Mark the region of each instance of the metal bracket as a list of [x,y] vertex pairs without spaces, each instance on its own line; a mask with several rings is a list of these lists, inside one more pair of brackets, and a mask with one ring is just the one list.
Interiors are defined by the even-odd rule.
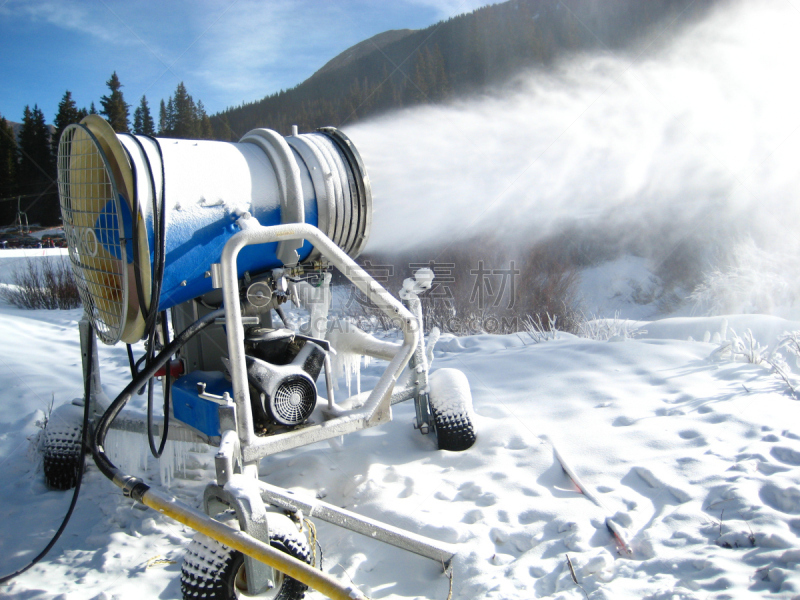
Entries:
[[415,272],[415,280],[405,279],[400,295],[403,303],[414,316],[417,321],[420,333],[416,349],[409,363],[409,385],[413,387],[415,391],[414,397],[416,416],[414,427],[424,435],[430,433],[433,423],[428,391],[428,378],[429,374],[428,353],[425,346],[424,331],[424,323],[421,304],[418,294],[430,289],[434,275],[432,270],[426,268]]
[[[84,377],[88,374],[91,378],[90,415],[97,416],[101,416],[106,409],[111,403],[103,391],[101,384],[97,343],[97,338],[88,317],[84,314],[79,322],[80,341],[82,357],[82,362]],[[87,360],[90,346],[91,344],[92,363],[88,364]],[[74,404],[82,405],[85,400],[81,398],[73,401]]]
[[[263,542],[269,544],[269,530],[264,507],[259,498],[253,498],[239,496],[220,486],[212,483],[206,486],[203,500],[205,513],[212,516],[221,512],[220,506],[233,509],[242,531]],[[249,594],[254,595],[264,591],[273,580],[274,570],[264,563],[245,555],[244,560]],[[257,501],[258,506],[253,506],[253,500]]]

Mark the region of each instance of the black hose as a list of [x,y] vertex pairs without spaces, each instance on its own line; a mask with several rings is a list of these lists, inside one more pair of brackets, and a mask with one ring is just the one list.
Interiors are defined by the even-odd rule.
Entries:
[[105,412],[98,423],[95,430],[92,447],[93,458],[100,471],[107,477],[116,483],[127,478],[124,474],[120,473],[107,456],[104,447],[105,438],[112,423],[136,391],[155,375],[158,370],[168,362],[171,356],[193,337],[210,325],[214,323],[215,319],[224,315],[225,309],[219,309],[204,316],[189,326],[162,350],[126,387],[111,404]]
[[86,362],[88,366],[84,374],[84,410],[81,434],[82,439],[79,463],[78,464],[77,481],[68,510],[60,526],[53,537],[43,550],[25,566],[11,574],[0,577],[0,584],[4,584],[19,575],[27,571],[44,558],[57,542],[64,531],[72,515],[80,493],[81,484],[85,469],[85,459],[88,442],[89,418],[91,399],[91,394],[93,355],[94,343],[89,343],[88,348]]
[[[147,420],[148,442],[152,455],[157,458],[160,458],[165,448],[168,437],[171,384],[171,360],[172,356],[171,354],[165,368],[165,379],[163,403],[164,423],[164,427],[161,436],[161,440],[158,448],[156,448],[153,432],[153,406],[154,378],[150,378],[148,384]],[[164,335],[164,342],[165,348],[169,343],[169,337],[166,312],[162,312],[162,323]]]
[[[123,144],[123,148],[128,158],[128,162],[131,166],[133,187],[132,196],[130,200],[131,206],[130,210],[131,216],[132,257],[135,285],[138,303],[142,314],[146,316],[146,310],[144,302],[144,295],[141,275],[139,239],[139,222],[138,181],[135,163],[128,149]],[[138,142],[133,135],[124,133],[129,137]]]
[[[161,161],[162,175],[160,204],[152,168],[148,155],[139,139],[135,135],[126,134],[139,148],[146,163],[151,191],[154,246],[153,251],[153,270],[151,274],[151,290],[149,306],[145,308],[139,256],[139,237],[138,232],[139,218],[138,194],[136,190],[136,175],[134,166],[133,231],[134,274],[140,310],[145,321],[144,335],[148,343],[144,357],[138,361],[132,371],[137,371],[142,360],[147,364],[151,362],[155,352],[156,331],[158,326],[159,306],[165,266],[165,211],[162,204],[165,196],[165,178],[163,156],[160,144],[156,138],[148,136],[157,148]],[[154,397],[154,384],[152,378],[147,383],[148,396],[147,403],[147,432],[148,442],[151,452],[155,458],[160,458],[166,445],[169,419],[169,386],[172,380],[167,377],[164,398],[164,433],[157,449],[153,433],[152,420]],[[166,331],[166,318],[162,312],[162,322]],[[144,385],[138,393],[143,393]],[[135,161],[130,160],[132,167]],[[132,378],[137,374],[133,372]]]
[[131,344],[126,344],[127,353],[131,372],[131,378],[135,377],[138,370],[137,366],[136,366],[134,358]]
[[[148,163],[148,170],[152,187],[154,238],[154,271],[152,275],[151,300],[145,331],[149,332],[149,342],[147,356],[147,364],[149,364],[155,351],[155,337],[157,326],[157,318],[165,265],[166,244],[164,199],[166,191],[163,153],[160,144],[156,138],[148,136],[155,145],[159,154],[162,172],[161,189],[161,203],[159,203],[151,166],[143,147],[138,139],[134,138],[139,145]],[[165,381],[164,400],[164,429],[158,449],[156,447],[153,431],[152,415],[153,411],[153,379],[149,379],[148,388],[147,417],[147,434],[149,447],[154,457],[160,458],[166,446],[169,423],[169,408],[171,379],[169,375]],[[162,313],[162,322],[165,346],[168,338],[166,313]]]

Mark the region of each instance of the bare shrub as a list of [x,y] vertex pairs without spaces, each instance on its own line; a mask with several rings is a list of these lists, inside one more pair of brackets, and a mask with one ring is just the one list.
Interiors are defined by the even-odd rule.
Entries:
[[[552,319],[559,331],[575,332],[580,321],[577,289],[579,273],[562,261],[565,250],[551,243],[528,247],[509,247],[490,237],[480,237],[439,248],[418,249],[395,255],[364,255],[358,262],[395,296],[405,280],[421,267],[431,268],[435,276],[432,289],[421,296],[426,332],[436,327],[445,332],[460,335],[479,333],[504,334],[527,331],[526,324],[528,320],[548,322]],[[377,307],[371,306],[356,292],[350,292],[344,315],[361,322],[365,320],[382,324],[385,319]],[[338,277],[337,283],[347,283]]]
[[529,315],[523,321],[523,326],[531,339],[535,344],[558,339],[557,318],[548,315],[548,322],[546,326],[539,315],[536,319]]
[[770,352],[767,347],[763,346],[756,341],[751,330],[747,329],[744,336],[740,338],[732,328],[727,328],[730,333],[730,339],[725,339],[720,342],[719,347],[712,352],[709,358],[719,360],[728,360],[736,362],[743,362],[770,368],[773,374],[784,382],[793,396],[797,397],[798,392],[792,376],[790,367],[780,352],[783,348],[796,357],[800,355],[800,332],[786,332],[780,337],[774,349]]
[[619,318],[619,313],[615,313],[614,318],[597,318],[595,317],[587,318],[583,315],[577,331],[578,336],[598,341],[604,341],[628,339],[632,339],[638,336],[646,334],[648,332],[640,328],[635,322]]
[[800,297],[800,290],[795,282],[800,274],[795,257],[791,253],[771,252],[760,249],[752,239],[748,239],[732,244],[728,256],[721,257],[719,266],[705,273],[702,281],[693,290],[690,296],[695,311],[701,314],[772,313],[775,308],[793,306]]
[[582,317],[578,300],[578,285],[580,281],[580,272],[566,264],[559,255],[554,253],[549,245],[539,244],[530,250],[522,265],[518,292],[519,308],[534,321],[552,321],[556,329],[571,333],[577,333]]
[[76,284],[68,260],[61,258],[55,259],[48,257],[43,259],[27,260],[25,268],[14,270],[14,285],[4,287],[0,292],[4,300],[11,304],[20,308],[31,309],[68,309],[77,308],[81,303]]
[[722,341],[717,349],[712,353],[711,357],[716,358],[749,363],[758,365],[768,363],[769,359],[768,348],[759,344],[755,339],[751,330],[747,329],[743,337],[741,339],[732,328],[728,328],[731,336],[729,340]]

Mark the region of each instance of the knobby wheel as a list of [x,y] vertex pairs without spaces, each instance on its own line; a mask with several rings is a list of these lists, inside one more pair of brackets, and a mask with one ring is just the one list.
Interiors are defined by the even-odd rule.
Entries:
[[66,404],[53,411],[49,418],[43,433],[43,442],[42,446],[44,475],[46,484],[52,489],[63,490],[74,488],[77,484],[80,468],[83,418],[83,408],[70,404]]
[[[184,600],[232,600],[238,598],[255,598],[271,600],[302,600],[307,589],[306,585],[273,569],[272,585],[256,596],[251,596],[248,592],[244,564],[244,555],[203,534],[197,534],[187,548],[181,572],[181,588]],[[271,546],[307,563],[311,563],[311,550],[304,535],[298,531],[296,526],[289,518],[279,514],[270,513],[268,520]],[[228,524],[238,528],[238,524],[232,514]]]
[[429,376],[429,398],[439,450],[461,451],[466,450],[474,444],[477,437],[473,423],[472,397],[468,381],[465,375],[457,369],[443,368],[435,371]]

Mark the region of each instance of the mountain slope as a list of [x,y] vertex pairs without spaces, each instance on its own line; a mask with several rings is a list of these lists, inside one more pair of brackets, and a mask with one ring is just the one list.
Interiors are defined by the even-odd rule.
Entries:
[[347,66],[357,60],[372,53],[380,50],[387,45],[396,42],[409,35],[416,32],[415,30],[407,29],[391,30],[376,35],[349,48],[332,59],[316,72],[312,76],[312,78],[327,73],[334,72]]
[[252,127],[270,127],[288,134],[293,123],[305,131],[323,125],[340,125],[400,107],[445,100],[453,96],[483,90],[503,82],[522,70],[552,67],[560,58],[576,52],[622,52],[641,49],[640,41],[654,42],[665,38],[664,31],[673,34],[676,28],[701,15],[715,2],[695,3],[688,0],[605,0],[512,0],[443,21],[422,30],[389,31],[357,44],[333,59],[308,79],[294,88],[276,93],[261,100],[223,111],[213,118],[216,136],[222,139],[236,139]]

